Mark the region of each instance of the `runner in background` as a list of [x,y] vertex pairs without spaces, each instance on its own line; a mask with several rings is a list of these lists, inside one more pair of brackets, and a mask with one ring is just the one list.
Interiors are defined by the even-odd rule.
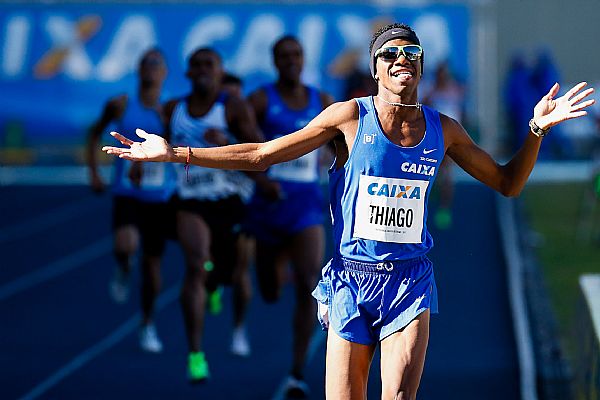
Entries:
[[[423,103],[454,119],[459,123],[464,124],[466,107],[465,98],[466,94],[465,87],[460,83],[456,79],[452,73],[448,62],[444,61],[437,65],[435,72],[435,78],[433,86],[423,99]],[[454,164],[452,160],[448,157],[444,157],[442,164],[438,173],[437,188],[436,194],[438,199],[437,206],[434,216],[434,222],[437,228],[442,230],[449,229],[452,224],[452,206],[454,195],[454,183],[452,175]]]
[[[142,303],[143,319],[140,334],[140,345],[142,349],[151,352],[161,352],[162,344],[157,335],[152,316],[155,299],[160,289],[160,259],[164,250],[167,233],[164,228],[170,219],[168,200],[174,192],[174,168],[168,164],[131,162],[119,159],[115,161],[111,192],[113,196],[113,211],[112,224],[114,236],[114,254],[117,261],[117,267],[109,288],[112,299],[119,304],[128,300],[130,275],[134,258],[138,249],[141,236],[142,250]],[[101,117],[94,125],[91,131],[88,143],[88,160],[91,184],[94,191],[103,192],[105,185],[98,172],[98,161],[96,151],[102,135],[112,123],[128,137],[135,137],[135,127],[144,126],[158,133],[163,131],[160,101],[162,86],[167,74],[166,64],[162,52],[157,49],[151,49],[141,57],[138,72],[139,82],[136,94],[123,94],[108,101],[104,107]],[[146,223],[158,219],[159,225]]]
[[[293,318],[293,354],[290,375],[286,382],[287,395],[293,397],[304,397],[308,395],[308,388],[302,376],[308,347],[315,326],[314,317],[316,306],[311,296],[311,292],[317,281],[324,254],[323,202],[322,191],[319,181],[319,151],[314,151],[296,160],[272,166],[267,172],[267,177],[273,184],[270,191],[265,191],[258,187],[250,203],[247,227],[256,240],[256,268],[260,292],[266,302],[275,302],[280,296],[283,286],[286,282],[288,262],[292,266],[296,291],[296,302]],[[303,64],[303,49],[298,39],[292,36],[284,36],[273,45],[273,60],[278,73],[278,80],[259,89],[250,95],[249,99],[256,113],[257,119],[267,141],[286,135],[303,127],[333,101],[331,96],[303,83],[301,79]]]
[[[189,378],[193,382],[201,382],[210,376],[208,364],[202,346],[205,307],[208,294],[213,304],[220,299],[219,286],[223,284],[232,284],[236,306],[234,308],[238,339],[247,341],[242,322],[250,294],[247,270],[238,272],[237,243],[245,208],[241,197],[247,186],[247,176],[241,172],[210,169],[194,166],[187,168],[178,168],[177,191],[175,198],[177,237],[185,255],[186,269],[181,295],[181,302],[189,348],[188,367]],[[223,90],[222,81],[224,73],[221,58],[217,52],[210,48],[201,48],[190,54],[186,75],[192,86],[190,94],[183,98],[169,101],[165,106],[166,120],[173,142],[183,146],[210,148],[238,142],[259,142],[261,138],[251,108],[241,97],[231,95]],[[219,303],[210,305],[214,312],[218,312]]]
[[225,73],[222,80],[222,89],[231,95],[236,96],[242,98],[243,96],[243,81],[237,76],[233,74],[229,73]]
[[[245,229],[240,229],[238,234],[236,247],[237,249],[236,265],[232,279],[234,287],[239,289],[233,291],[234,319],[233,321],[234,325],[230,349],[231,353],[236,356],[245,357],[249,356],[251,352],[251,347],[248,339],[244,322],[247,306],[252,296],[252,285],[249,274],[249,269],[254,256],[255,243],[253,238]],[[229,73],[225,73],[222,80],[222,90],[232,95],[243,99],[243,81],[236,75]],[[240,197],[246,208],[254,191],[254,183],[252,179],[241,180]],[[220,302],[217,294],[220,293],[220,287],[218,290],[209,295],[209,309],[214,313],[218,310]],[[255,181],[262,174],[250,174]]]

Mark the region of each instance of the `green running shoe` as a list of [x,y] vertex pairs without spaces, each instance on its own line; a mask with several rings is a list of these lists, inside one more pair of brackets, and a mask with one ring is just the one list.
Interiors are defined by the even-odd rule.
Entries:
[[203,352],[190,352],[188,358],[188,376],[191,383],[201,383],[210,377],[210,374],[207,361]]
[[223,308],[222,299],[223,287],[219,286],[217,289],[211,292],[207,292],[207,305],[209,313],[213,315],[217,315],[221,313]]

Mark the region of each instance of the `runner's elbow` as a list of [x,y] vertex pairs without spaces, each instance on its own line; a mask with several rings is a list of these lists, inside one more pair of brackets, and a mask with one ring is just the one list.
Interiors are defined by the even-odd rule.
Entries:
[[520,186],[512,184],[506,184],[501,187],[499,191],[503,196],[508,197],[519,197],[523,188]]
[[268,154],[259,148],[255,153],[251,161],[253,170],[265,172],[271,164],[270,158]]
[[269,142],[259,144],[257,149],[256,149],[253,163],[259,171],[266,171],[270,167],[275,164],[282,162],[282,155],[269,144]]

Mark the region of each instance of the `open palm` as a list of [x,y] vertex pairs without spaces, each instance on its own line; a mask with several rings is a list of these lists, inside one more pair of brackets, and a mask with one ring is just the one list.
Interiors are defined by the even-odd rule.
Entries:
[[561,122],[586,115],[588,113],[583,109],[595,103],[595,99],[590,99],[582,101],[595,91],[593,88],[583,89],[588,83],[582,82],[573,87],[562,96],[555,99],[554,98],[558,93],[560,87],[557,82],[550,90],[538,103],[534,109],[534,119],[536,123],[540,128],[547,129]]
[[165,139],[160,136],[154,134],[150,134],[141,129],[136,129],[136,133],[140,138],[145,139],[142,143],[131,140],[116,132],[111,132],[111,135],[121,142],[123,145],[130,146],[127,148],[123,148],[110,146],[106,146],[101,149],[108,154],[113,154],[125,159],[137,161],[168,161],[169,155],[172,149]]

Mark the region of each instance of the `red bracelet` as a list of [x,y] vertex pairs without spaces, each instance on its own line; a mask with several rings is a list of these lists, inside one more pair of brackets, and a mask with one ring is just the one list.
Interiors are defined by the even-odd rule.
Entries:
[[188,183],[189,181],[189,171],[190,165],[191,151],[191,147],[189,146],[187,146],[187,150],[188,150],[187,154],[186,161],[184,168],[186,172],[186,179]]

